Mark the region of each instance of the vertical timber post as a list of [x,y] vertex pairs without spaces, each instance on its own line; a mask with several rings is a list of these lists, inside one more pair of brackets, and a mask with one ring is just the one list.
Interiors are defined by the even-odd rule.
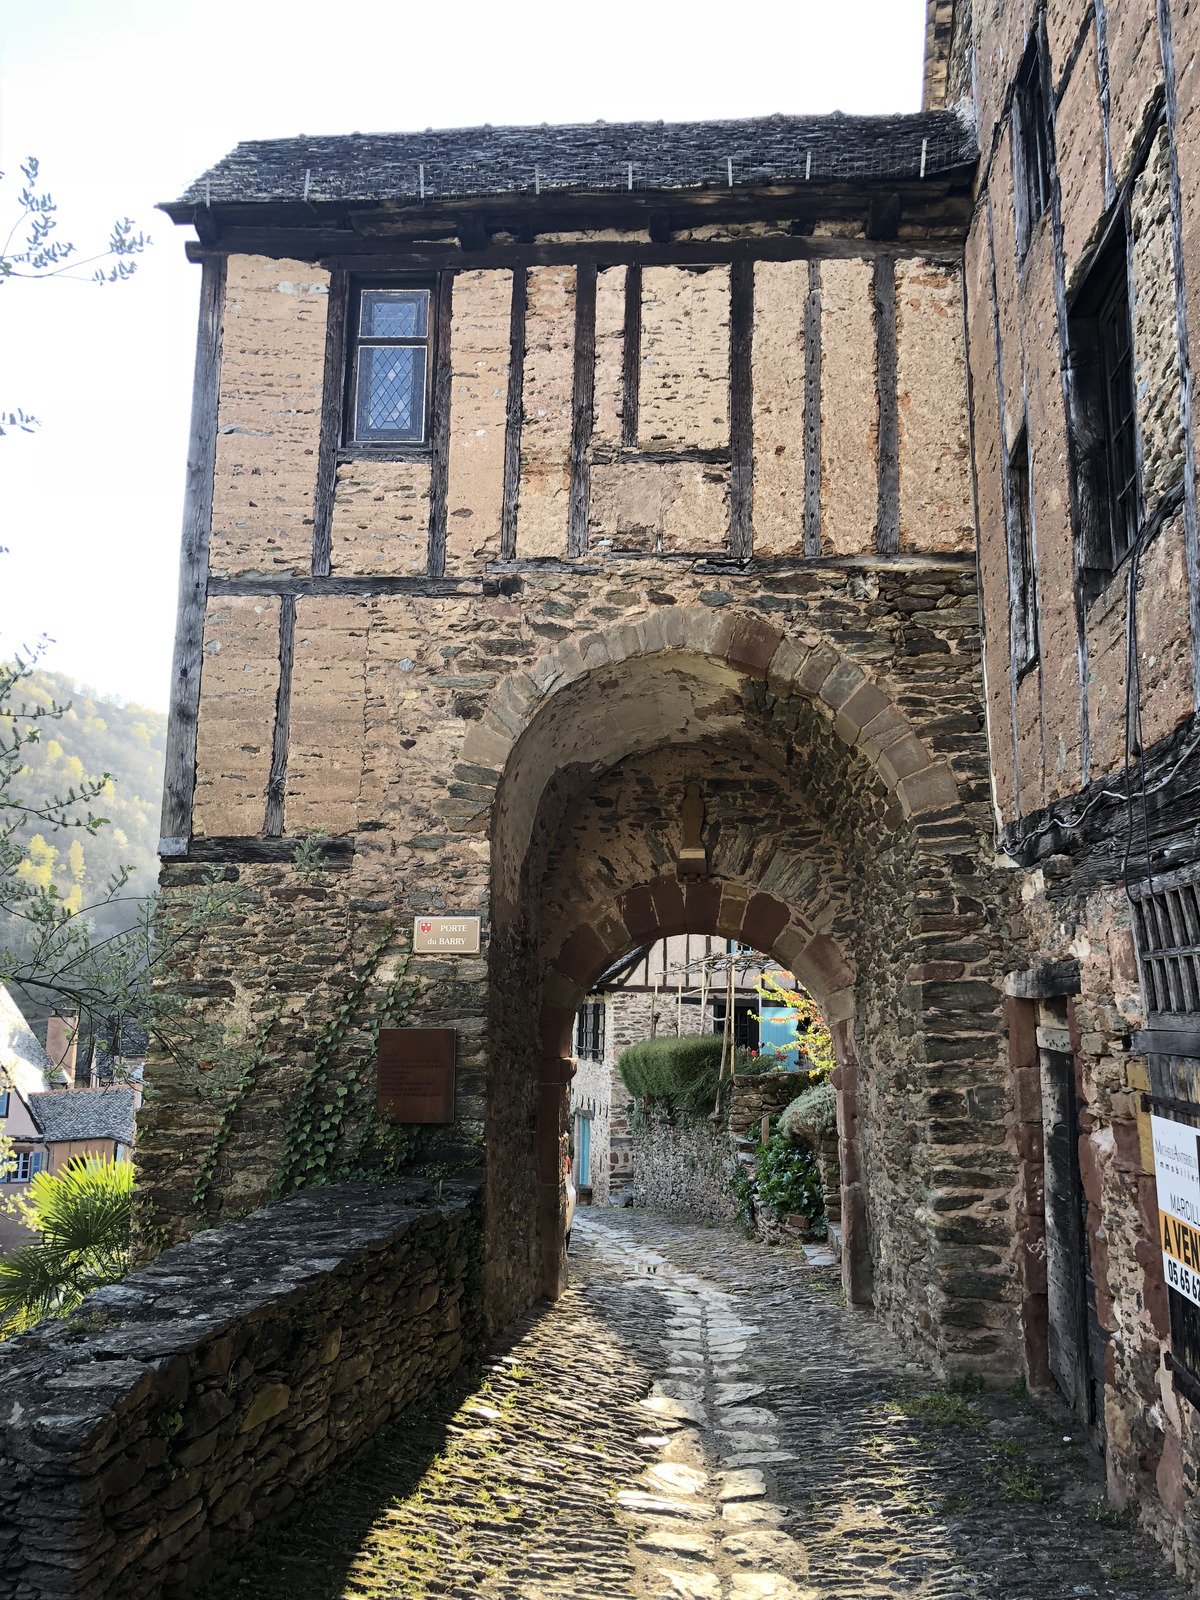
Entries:
[[738,260],[731,265],[730,354],[730,439],[731,461],[730,498],[730,555],[748,561],[753,553],[753,397],[752,352],[754,306],[754,263],[750,260]]
[[164,781],[160,854],[167,857],[186,855],[191,837],[200,690],[215,469],[223,318],[227,264],[225,256],[211,256],[203,261],[197,347],[188,449],[180,559],[179,593]]

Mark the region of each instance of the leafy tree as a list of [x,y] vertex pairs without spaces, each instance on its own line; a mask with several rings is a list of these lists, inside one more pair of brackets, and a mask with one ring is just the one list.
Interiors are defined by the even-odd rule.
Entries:
[[0,1337],[19,1331],[47,1317],[68,1315],[90,1291],[122,1278],[129,1269],[134,1168],[130,1162],[112,1161],[95,1154],[73,1161],[60,1174],[35,1173],[26,1194],[10,1202],[10,1207],[39,1237],[0,1262]]
[[[802,1054],[806,1056],[809,1069],[826,1074],[836,1065],[831,1035],[815,1001],[807,991],[800,987],[789,987],[795,982],[790,973],[764,973],[756,989],[761,998],[769,1004],[787,1008],[785,1016],[777,1020],[791,1021],[795,1026]],[[763,1020],[756,1014],[756,1020]]]
[[[10,278],[40,281],[64,277],[78,279],[77,269],[92,266],[90,281],[100,285],[127,280],[136,270],[137,263],[131,258],[142,253],[152,241],[143,233],[134,231],[134,222],[129,218],[115,220],[106,247],[81,257],[74,243],[57,237],[57,206],[48,191],[38,189],[39,161],[31,155],[20,167],[25,183],[17,195],[16,213],[0,248],[0,285]],[[13,429],[31,433],[38,425],[38,419],[21,408],[0,410],[0,438]]]
[[[218,1094],[244,1070],[244,1045],[156,985],[179,957],[233,910],[241,896],[236,886],[223,883],[223,868],[212,868],[198,893],[184,902],[161,903],[156,893],[131,888],[134,864],[115,856],[102,883],[89,873],[87,853],[111,826],[111,818],[92,809],[116,798],[110,770],[89,776],[78,758],[68,759],[60,740],[58,757],[38,767],[45,732],[81,723],[72,706],[45,688],[30,694],[37,659],[34,653],[0,665],[0,980],[59,1014],[78,1016],[82,1038],[118,1043],[129,1023],[149,1032],[205,1094]],[[39,778],[63,777],[63,786],[43,789]]]

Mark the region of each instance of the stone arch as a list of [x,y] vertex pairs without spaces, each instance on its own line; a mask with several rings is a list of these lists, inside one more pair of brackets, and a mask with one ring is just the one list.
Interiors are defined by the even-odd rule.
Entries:
[[566,1089],[575,1071],[572,1055],[574,1017],[590,989],[609,965],[638,947],[678,933],[715,934],[749,945],[797,976],[819,1004],[831,1029],[837,1068],[833,1079],[837,1096],[840,1157],[843,1174],[842,1213],[844,1225],[843,1281],[851,1303],[870,1303],[870,1262],[866,1236],[866,1213],[861,1181],[854,1034],[854,964],[835,939],[806,926],[802,917],[774,895],[722,879],[683,884],[666,876],[633,887],[620,896],[613,917],[597,916],[569,935],[543,977],[538,994],[539,1088],[539,1185],[538,1228],[543,1270],[542,1293],[553,1299],[561,1292],[565,1270],[565,1240],[559,1194],[561,1141],[565,1135]]
[[[739,679],[761,679],[775,694],[804,696],[831,724],[836,737],[865,758],[895,799],[903,818],[935,811],[962,813],[954,772],[929,749],[893,696],[817,631],[792,638],[758,614],[730,607],[664,607],[635,623],[619,625],[564,642],[528,669],[508,676],[464,744],[463,761],[503,771],[494,818],[493,915],[504,917],[517,892],[510,875],[523,859],[534,798],[544,784],[545,766],[537,735],[569,690],[597,673],[659,656],[669,672],[672,660],[690,659],[689,675],[715,699]],[[639,747],[639,731],[607,725],[602,715],[596,718],[595,764],[606,765]],[[663,713],[658,709],[646,718],[640,734],[646,748],[663,737]],[[685,720],[690,708],[676,703],[674,713]]]
[[[988,820],[975,792],[968,808],[952,771],[897,702],[902,693],[935,735],[938,716],[977,708],[960,672],[939,700],[939,663],[896,657],[876,679],[820,631],[788,635],[761,615],[738,607],[666,607],[646,618],[567,642],[505,682],[464,744],[463,759],[496,788],[492,811],[488,1147],[522,1154],[489,1172],[491,1305],[497,1321],[561,1284],[560,1209],[572,1016],[588,981],[651,928],[695,915],[713,886],[679,887],[664,856],[668,824],[621,857],[621,873],[598,873],[585,811],[615,779],[678,786],[679,768],[702,750],[768,767],[800,812],[788,822],[799,844],[820,833],[853,894],[840,953],[849,977],[836,982],[822,970],[829,925],[805,926],[803,897],[774,886],[776,846],[734,793],[726,822],[763,841],[728,878],[710,915],[725,927],[775,898],[789,913],[767,947],[830,1005],[837,1036],[843,1123],[848,1290],[856,1302],[871,1298],[897,1329],[956,1370],[990,1367],[1011,1340],[1007,1253],[995,1251],[989,1276],[964,1270],[957,1239],[993,1236],[995,1213],[1010,1204],[1013,1178],[995,1150],[1004,1115],[1003,1046],[980,866]],[[612,815],[611,841],[637,833],[633,788],[628,813]]]

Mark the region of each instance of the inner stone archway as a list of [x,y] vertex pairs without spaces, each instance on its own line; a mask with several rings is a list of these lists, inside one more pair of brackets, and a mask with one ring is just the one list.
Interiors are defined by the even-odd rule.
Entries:
[[[994,1210],[1007,1205],[1013,1173],[992,1127],[972,1127],[977,1108],[995,1108],[1002,1081],[997,1023],[977,973],[990,960],[978,890],[978,846],[948,769],[933,759],[904,714],[865,673],[824,643],[790,642],[758,618],[727,615],[705,620],[708,648],[651,635],[649,625],[596,636],[570,659],[549,657],[530,673],[529,702],[519,717],[520,688],[496,712],[513,736],[495,807],[489,1148],[513,1153],[491,1172],[490,1300],[495,1318],[532,1293],[558,1294],[563,1280],[561,1189],[574,1015],[590,984],[619,957],[669,932],[712,932],[758,948],[812,990],[835,1030],[843,1162],[846,1288],[853,1301],[871,1300],[952,1366],[981,1365],[1011,1343],[1012,1318],[1001,1251],[965,1272]],[[705,797],[709,877],[685,884],[675,872],[683,794],[698,779]],[[961,931],[953,961],[923,959]]]

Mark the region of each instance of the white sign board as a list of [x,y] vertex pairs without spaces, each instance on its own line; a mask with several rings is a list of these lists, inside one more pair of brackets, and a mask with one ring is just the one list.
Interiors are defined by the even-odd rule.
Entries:
[[1200,1306],[1200,1134],[1195,1127],[1154,1115],[1152,1122],[1159,1218],[1159,1227],[1165,1279],[1168,1286]]
[[414,922],[413,951],[417,953],[427,952],[473,954],[480,952],[480,933],[481,919],[477,916],[462,917],[417,917]]

